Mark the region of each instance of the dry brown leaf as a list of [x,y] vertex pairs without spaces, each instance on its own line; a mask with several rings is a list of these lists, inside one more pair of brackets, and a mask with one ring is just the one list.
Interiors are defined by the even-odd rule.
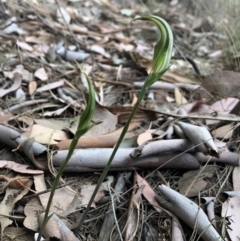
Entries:
[[205,166],[199,170],[195,170],[186,172],[179,180],[178,184],[180,193],[188,197],[191,197],[196,196],[207,186],[208,182],[204,180],[206,179],[204,178],[211,178],[215,172],[216,170],[217,169],[213,166]]
[[5,227],[4,234],[5,232],[6,236],[11,237],[12,240],[21,241],[19,240],[24,240],[33,241],[34,239],[34,234],[27,229],[22,227],[7,227],[6,229]]
[[[82,198],[77,198],[76,200],[76,192],[66,187],[61,187],[63,188],[60,188],[55,191],[51,207],[51,211],[55,213],[65,217],[70,213],[76,210],[74,209],[82,204]],[[39,197],[40,201],[43,207],[46,208],[48,200],[49,200],[50,192],[39,195]]]
[[40,174],[42,175],[35,175],[33,176],[36,193],[37,192],[45,191],[47,188],[44,177],[44,174]]
[[152,138],[152,134],[148,131],[145,132],[140,134],[137,139],[137,142],[139,146],[145,142],[151,140]]
[[60,130],[56,130],[39,125],[35,124],[36,125],[33,125],[30,136],[30,138],[34,138],[35,140],[36,141],[42,144],[52,145],[53,144],[57,144],[59,140],[60,141],[63,140],[67,140],[69,139],[67,134],[66,133],[66,132]]
[[60,87],[64,85],[65,81],[66,80],[62,79],[61,80],[51,83],[45,85],[41,87],[37,88],[36,92],[40,93],[41,92],[47,91]]
[[106,58],[110,58],[110,54],[106,53],[105,49],[102,47],[98,45],[92,45],[91,47],[91,51],[95,52],[99,54],[100,54]]
[[21,86],[22,80],[22,78],[20,74],[18,73],[14,73],[13,78],[13,82],[14,82],[12,86],[9,88],[8,89],[4,89],[0,88],[0,98],[12,92],[17,90]]
[[164,80],[174,83],[183,83],[196,84],[196,81],[195,81],[191,79],[180,75],[172,72],[168,70],[164,74],[161,78],[163,80]]
[[178,106],[184,105],[185,104],[189,102],[186,100],[186,99],[181,93],[178,88],[175,88],[174,93],[175,93],[175,97],[177,105]]
[[133,108],[137,102],[138,98],[137,98],[136,94],[133,94],[131,105]]
[[[94,185],[90,182],[81,186],[81,205],[82,207],[86,206],[89,202],[90,199],[92,195],[94,190],[95,190],[96,185]],[[94,199],[94,203],[92,203],[92,207],[96,207],[95,202],[97,202],[102,199],[105,195],[103,190],[104,190],[102,185],[101,185],[95,198]]]
[[10,170],[12,170],[19,173],[30,174],[41,174],[44,172],[41,170],[32,170],[28,168],[32,168],[29,165],[21,164],[11,161],[9,161],[1,160],[0,163],[0,168],[6,168]]
[[5,196],[4,197],[0,204],[1,216],[0,214],[1,233],[1,237],[3,237],[3,233],[5,228],[14,222],[7,217],[3,216],[5,215],[8,216],[13,210],[15,203],[19,201],[24,196],[28,193],[29,189],[34,181],[30,180],[25,184],[26,188],[23,188],[21,191],[17,189],[9,188],[9,186],[6,190]]
[[[110,107],[105,107],[109,110],[114,114],[118,116],[118,123],[126,123],[133,109],[132,107],[131,107],[114,106]],[[138,122],[150,120],[156,120],[156,114],[154,111],[143,109],[142,111],[140,108],[134,116],[132,122]]]
[[[81,185],[81,207],[83,207],[87,205],[91,197],[94,190],[95,190],[96,184],[92,184],[92,182],[88,181]],[[105,182],[103,182],[99,189],[97,194],[95,198],[94,197],[94,202],[92,203],[92,207],[96,207],[96,205],[95,203],[100,201],[105,195],[104,190],[108,190],[108,188],[106,188],[108,182],[109,184],[110,182],[109,186],[111,184],[112,180],[111,178]]]
[[[119,137],[123,128],[121,128],[114,131],[103,135],[95,136],[82,136],[78,141],[76,148],[97,148],[97,147],[101,148],[108,147],[112,147],[116,144]],[[131,138],[136,135],[131,131],[131,130],[139,126],[140,122],[132,122],[129,127],[128,131],[125,136],[124,138]],[[60,141],[57,145],[59,149],[60,150],[68,150],[72,140],[62,140],[64,141]]]
[[195,101],[195,102],[184,104],[186,105],[181,106],[181,108],[185,109],[187,113],[208,113],[209,108],[210,106],[206,104],[201,101]]
[[[96,110],[95,108],[94,114],[92,120],[94,123],[98,123],[98,122],[100,123],[95,125],[83,136],[96,136],[105,134],[113,131],[116,129],[117,121],[117,116],[108,111],[107,109],[97,105]],[[73,134],[75,134],[78,126],[79,118],[81,117],[78,117],[70,129]]]
[[32,52],[33,50],[32,46],[31,46],[28,44],[24,42],[17,41],[17,43],[18,47],[19,47],[23,50],[28,50],[26,51]]
[[[240,99],[234,98],[227,98],[218,101],[211,105],[209,109],[208,108],[208,113],[212,114],[213,115],[218,116],[219,114],[224,115],[229,114],[234,107],[238,104],[239,100]],[[206,120],[206,125],[215,124],[219,123],[219,121],[217,120]]]
[[218,149],[215,144],[211,135],[206,127],[202,126],[197,126],[186,122],[179,121],[175,124],[179,126],[184,134],[192,143],[196,145],[196,147],[195,147],[198,151],[204,153],[202,154],[214,156],[219,158],[219,153]]
[[70,121],[67,119],[61,119],[51,118],[45,119],[47,118],[39,119],[35,118],[34,121],[37,124],[45,127],[48,128],[56,130],[61,130],[68,127],[70,125]]
[[[73,198],[72,202],[69,202],[70,198],[77,192],[71,190],[67,190],[71,188],[67,187],[69,188],[64,189],[69,191],[70,192],[62,191],[62,196],[61,198],[59,193],[55,196],[54,194],[53,204],[51,208],[51,211],[57,212],[61,217],[65,217],[71,213],[75,212],[77,207],[79,207],[81,203],[81,200],[75,195]],[[27,204],[24,209],[24,212],[26,216],[26,218],[24,221],[24,226],[34,231],[38,231],[39,229],[39,225],[37,220],[38,218],[38,214],[45,210],[41,204],[38,198],[32,198]],[[37,175],[39,176],[34,176],[34,182],[37,192],[38,192],[46,190],[45,180],[43,175]],[[68,223],[69,224],[67,220],[63,219],[64,223]],[[43,201],[46,205],[47,199],[46,201],[43,197]],[[67,203],[64,202],[66,201],[62,199],[66,199]],[[62,210],[62,208],[64,208],[67,210]],[[69,193],[70,195],[71,197],[69,197]],[[41,194],[40,197],[41,199]]]
[[6,113],[8,112],[2,111],[0,108],[0,123],[7,124],[8,124],[10,118],[11,118],[14,116],[10,113]]
[[25,41],[29,43],[40,44],[47,43],[51,42],[51,41],[53,38],[54,37],[50,34],[44,31],[41,31],[37,32],[41,35],[37,36],[26,36]]
[[225,125],[218,128],[212,131],[212,135],[215,137],[219,139],[221,138],[222,139],[226,139],[224,140],[231,138],[231,137],[233,133],[233,123],[231,123],[226,125]]
[[144,186],[144,188],[142,192],[143,195],[153,207],[157,212],[161,213],[162,211],[162,210],[155,198],[156,193],[154,191],[145,179],[143,179],[136,171],[136,174],[138,186]]
[[21,177],[22,176],[14,177],[9,177],[6,175],[0,175],[0,181],[3,181],[5,183],[1,188],[1,193],[4,192],[7,187],[13,188],[16,189],[20,189],[24,187],[25,187],[25,186],[30,179],[31,178]]
[[39,212],[43,212],[44,210],[44,209],[41,204],[38,198],[33,198],[29,201],[28,201],[24,208],[24,213],[26,217],[24,220],[24,221],[23,225],[27,228],[31,230],[36,232],[39,231],[38,218],[38,216]]
[[43,81],[44,81],[48,80],[48,76],[44,68],[44,67],[40,68],[39,69],[35,71],[34,76]]
[[[24,127],[20,128],[24,133],[25,136],[28,136],[28,132],[30,132],[34,123],[34,121],[31,117],[25,116],[21,116],[17,118],[16,121],[17,122],[22,122],[23,124],[23,126]],[[12,121],[13,123],[13,120]]]
[[29,94],[32,95],[34,95],[32,94],[36,91],[37,85],[36,81],[31,81],[28,86]]
[[[65,224],[56,214],[53,214],[49,220],[48,221],[44,229],[43,233],[44,237],[51,240],[51,238],[58,240],[71,241],[80,241],[74,234]],[[43,224],[44,217],[45,213],[41,213],[38,218],[39,226],[42,226]]]
[[[150,58],[148,58],[144,55],[140,53],[142,52],[138,50],[141,50],[141,46],[139,45],[138,44],[136,51],[134,51],[131,55],[132,59],[140,66],[145,69],[146,69],[147,73],[150,73],[152,68],[152,59]],[[145,50],[146,50],[144,45],[142,48]]]
[[31,178],[26,178],[22,177],[20,178],[11,178],[11,180],[9,180],[9,186],[10,188],[19,189],[23,187],[25,187],[25,186],[30,179]]
[[21,65],[17,65],[14,69],[13,73],[19,73],[22,77],[24,80],[29,82],[32,81],[32,73],[23,66],[25,65],[19,64]]
[[236,106],[239,101],[239,99],[237,98],[225,98],[227,99],[223,99],[216,102],[210,106],[208,113],[225,114],[229,114],[234,107]]
[[144,190],[144,185],[141,185],[137,191],[133,196],[130,202],[129,208],[128,211],[128,216],[126,224],[126,228],[125,239],[127,241],[133,241],[135,238],[136,233],[138,228],[140,217],[140,199],[142,194],[143,188]]

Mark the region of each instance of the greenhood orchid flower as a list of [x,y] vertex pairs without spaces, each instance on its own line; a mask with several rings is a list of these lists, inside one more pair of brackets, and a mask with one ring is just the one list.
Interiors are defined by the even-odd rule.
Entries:
[[146,83],[146,87],[148,88],[164,74],[166,70],[170,67],[170,63],[172,55],[173,45],[174,40],[173,39],[173,34],[171,29],[169,25],[165,20],[160,17],[152,15],[150,16],[143,17],[139,17],[133,20],[133,21],[138,20],[143,20],[150,21],[156,24],[161,33],[161,38],[159,42],[155,45],[154,50],[154,54],[153,58],[152,69],[149,75],[149,76],[145,82],[148,80],[148,83]]

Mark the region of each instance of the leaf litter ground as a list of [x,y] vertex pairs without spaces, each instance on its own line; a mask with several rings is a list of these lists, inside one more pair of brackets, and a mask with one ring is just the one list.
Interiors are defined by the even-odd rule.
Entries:
[[[57,215],[52,221],[45,237],[56,237],[63,240],[111,240],[173,240],[177,226],[185,240],[197,240],[198,225],[188,228],[181,216],[176,219],[177,214],[163,208],[154,197],[161,193],[158,186],[163,184],[184,195],[205,210],[218,233],[229,240],[236,240],[240,233],[235,226],[239,224],[239,173],[238,165],[239,113],[239,83],[237,45],[225,47],[229,36],[219,25],[231,29],[226,23],[229,17],[226,12],[221,23],[214,23],[215,15],[210,18],[206,2],[201,1],[197,4],[190,1],[162,3],[152,1],[145,4],[139,2],[103,1],[50,1],[14,1],[1,2],[0,10],[2,15],[0,33],[1,113],[0,117],[1,141],[1,232],[3,240],[31,240],[41,224],[41,214],[46,206],[52,181],[61,162],[65,158],[70,142],[76,131],[79,116],[86,105],[87,85],[81,77],[75,62],[79,62],[94,83],[97,105],[93,120],[96,124],[78,143],[77,149],[62,178],[62,183],[55,195],[51,210]],[[130,23],[133,18],[148,13],[160,16],[168,21],[174,32],[175,43],[172,66],[160,80],[150,88],[128,131],[107,178],[101,187],[82,228],[77,228],[83,209],[88,202],[100,174],[103,169],[124,125],[136,102],[138,93],[151,67],[153,49],[160,37],[157,29],[149,23],[137,22]],[[191,123],[192,132],[198,132],[200,126],[208,130],[214,138],[214,147],[205,147],[206,153],[198,146],[194,147],[196,136],[190,136],[180,128],[185,121]],[[233,54],[230,49],[236,50]]]

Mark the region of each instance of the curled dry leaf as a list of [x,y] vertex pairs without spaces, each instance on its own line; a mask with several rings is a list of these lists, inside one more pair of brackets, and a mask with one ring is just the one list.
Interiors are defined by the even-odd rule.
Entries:
[[207,155],[211,155],[217,157],[219,157],[219,153],[217,147],[216,147],[212,137],[208,130],[204,127],[193,125],[188,123],[182,122],[181,123],[180,121],[176,123],[182,130],[185,135],[187,136],[187,138],[195,144],[197,149],[198,150],[204,154]]
[[14,73],[13,78],[13,82],[14,82],[12,86],[9,88],[8,89],[4,89],[0,88],[0,98],[12,92],[17,90],[21,86],[22,80],[22,78],[20,74],[18,73]]
[[[79,240],[73,233],[65,224],[56,214],[53,214],[49,220],[43,232],[44,237],[47,238],[55,238],[56,240],[73,241],[79,241]],[[43,225],[44,215],[44,213],[40,214],[38,219],[39,225],[39,226]]]
[[36,71],[34,74],[34,76],[38,78],[43,81],[46,81],[48,78],[48,76],[44,68],[43,67],[37,70]]
[[155,198],[155,194],[156,195],[154,191],[146,180],[144,179],[136,172],[136,177],[137,183],[139,187],[142,186],[144,186],[144,188],[142,192],[143,195],[153,207],[156,211],[160,213],[162,212],[161,208]]
[[128,213],[128,217],[126,225],[127,225],[126,229],[125,240],[128,241],[133,241],[135,238],[136,233],[138,228],[140,216],[140,203],[142,191],[144,188],[144,186],[142,184],[137,191],[132,197],[129,207]]
[[34,170],[28,169],[31,167],[28,165],[21,164],[11,161],[9,161],[1,160],[0,164],[0,168],[6,168],[10,170],[12,170],[19,173],[30,174],[41,174],[44,172],[41,170]]

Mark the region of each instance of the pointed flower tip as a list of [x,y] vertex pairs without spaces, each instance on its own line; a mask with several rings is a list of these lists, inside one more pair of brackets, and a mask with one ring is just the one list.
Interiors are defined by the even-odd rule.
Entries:
[[154,48],[154,52],[152,70],[151,72],[160,76],[170,67],[170,63],[172,55],[173,45],[174,40],[172,31],[169,25],[165,20],[160,17],[152,15],[148,16],[135,18],[133,21],[137,20],[141,20],[150,21],[154,23],[157,26],[161,33],[161,38]]

